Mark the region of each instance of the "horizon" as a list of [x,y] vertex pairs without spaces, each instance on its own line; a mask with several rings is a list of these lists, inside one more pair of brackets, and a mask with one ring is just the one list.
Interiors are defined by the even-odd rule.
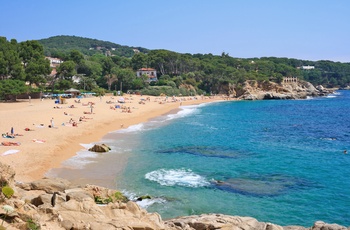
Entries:
[[241,1],[222,0],[214,3],[208,0],[193,0],[189,2],[150,0],[146,2],[138,0],[134,0],[126,2],[116,2],[112,0],[84,2],[79,0],[73,1],[62,0],[59,4],[49,2],[41,5],[19,0],[6,2],[3,12],[3,17],[8,19],[3,28],[3,35],[8,40],[15,39],[19,42],[30,40],[38,40],[63,35],[95,39],[132,47],[143,47],[151,50],[158,49],[164,49],[179,53],[222,55],[223,52],[234,58],[256,58],[267,57],[290,58],[313,61],[326,60],[345,63],[350,62],[350,47],[348,39],[350,32],[345,29],[350,18],[348,11],[350,3],[345,0],[335,2],[310,0],[306,2],[299,0],[291,2],[282,2],[271,0],[260,2],[251,0]]

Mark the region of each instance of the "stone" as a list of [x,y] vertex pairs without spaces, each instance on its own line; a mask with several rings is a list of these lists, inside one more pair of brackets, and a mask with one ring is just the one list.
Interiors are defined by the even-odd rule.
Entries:
[[95,144],[94,146],[88,149],[89,151],[96,152],[108,152],[112,149],[110,147],[105,144]]
[[71,183],[67,180],[60,178],[44,178],[28,183],[27,185],[24,183],[18,185],[23,189],[28,190],[28,189],[33,190],[42,190],[48,193],[60,192],[64,192],[64,190],[68,189],[71,185]]
[[12,187],[14,184],[15,178],[15,174],[16,174],[14,169],[8,165],[4,164],[1,161],[0,164],[0,186],[2,187],[6,185],[9,185],[7,186]]

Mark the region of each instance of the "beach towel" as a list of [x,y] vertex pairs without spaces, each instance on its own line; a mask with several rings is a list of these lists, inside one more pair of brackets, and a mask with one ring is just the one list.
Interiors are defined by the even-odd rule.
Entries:
[[38,143],[45,143],[45,140],[35,139],[34,139],[31,141]]
[[9,150],[3,153],[2,152],[2,156],[13,154],[17,153],[18,151],[19,153],[19,150],[11,149],[13,150]]
[[14,136],[11,136],[6,134],[2,134],[2,137],[5,138],[14,138]]

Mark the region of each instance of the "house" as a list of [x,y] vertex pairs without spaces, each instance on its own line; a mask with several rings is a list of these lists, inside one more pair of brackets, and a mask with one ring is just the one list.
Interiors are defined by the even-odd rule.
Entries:
[[137,76],[137,77],[141,77],[143,75],[147,75],[148,77],[148,82],[157,81],[158,81],[157,76],[157,74],[156,69],[150,68],[142,68],[140,69],[136,72]]
[[315,69],[315,66],[311,66],[307,65],[309,66],[302,66],[297,69],[309,70],[314,69]]
[[51,72],[50,76],[52,76],[56,75],[57,71],[57,67],[62,63],[64,62],[61,59],[57,58],[50,57],[46,57],[46,60],[47,58],[50,62]]

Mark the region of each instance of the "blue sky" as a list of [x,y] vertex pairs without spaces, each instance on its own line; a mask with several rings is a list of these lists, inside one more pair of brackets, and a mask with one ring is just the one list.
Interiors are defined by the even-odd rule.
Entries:
[[223,51],[233,57],[243,58],[260,57],[284,57],[308,60],[328,60],[344,62],[350,62],[350,0],[210,0],[71,0],[50,1],[38,0],[0,0],[1,10],[0,36],[4,36],[9,40],[13,38],[19,41],[41,39],[59,35],[72,35],[108,41],[123,45],[144,47],[150,49],[165,49],[181,53],[211,53],[219,56]]

